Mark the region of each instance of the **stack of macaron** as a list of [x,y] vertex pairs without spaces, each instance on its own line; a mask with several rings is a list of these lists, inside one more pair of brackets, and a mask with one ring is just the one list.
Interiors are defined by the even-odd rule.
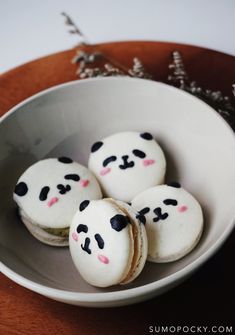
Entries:
[[203,217],[201,206],[193,196],[181,187],[179,183],[164,184],[166,169],[166,160],[162,149],[150,133],[122,132],[110,136],[93,144],[91,151],[87,168],[66,157],[44,159],[29,167],[20,177],[15,187],[14,198],[19,208],[19,213],[23,222],[33,236],[42,242],[54,246],[65,246],[69,244],[71,255],[74,263],[83,278],[92,285],[100,287],[107,287],[113,285],[130,283],[140,274],[147,260],[151,262],[159,263],[175,261],[186,255],[195,247],[199,240],[203,229]]
[[69,228],[73,217],[79,207],[80,203],[85,200],[102,199],[102,193],[99,185],[93,174],[90,170],[66,157],[52,158],[42,160],[37,162],[28,168],[21,176],[16,184],[13,197],[19,208],[19,213],[22,220],[25,225],[34,237],[47,244],[54,246],[68,246]]

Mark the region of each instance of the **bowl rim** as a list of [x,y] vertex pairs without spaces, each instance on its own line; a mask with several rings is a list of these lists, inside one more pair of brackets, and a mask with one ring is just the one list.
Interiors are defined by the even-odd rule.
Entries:
[[8,111],[1,116],[0,117],[0,124],[3,122],[10,116],[20,108],[34,100],[51,92],[71,86],[82,85],[87,82],[110,81],[119,81],[144,82],[150,84],[150,83],[156,86],[164,87],[174,92],[177,92],[200,103],[210,109],[214,116],[220,119],[224,124],[233,136],[235,140],[235,133],[228,123],[225,120],[215,109],[205,102],[197,97],[193,95],[188,92],[171,85],[158,81],[149,79],[123,76],[111,77],[95,77],[91,78],[79,79],[67,82],[50,87],[39,92],[25,99],[14,106]]
[[[179,270],[168,276],[147,284],[128,289],[108,292],[96,292],[92,293],[86,292],[82,293],[74,291],[70,291],[54,288],[40,284],[21,275],[11,269],[0,260],[0,271],[9,278],[18,284],[33,291],[57,300],[82,303],[95,304],[109,302],[122,301],[141,296],[157,291],[159,289],[169,286],[190,274],[204,263],[221,247],[232,231],[235,225],[235,215],[228,224],[226,228],[222,234],[203,254],[180,270]],[[195,99],[202,104],[224,123],[227,129],[233,136],[235,141],[235,135],[232,129],[224,119],[211,107],[203,101],[194,96],[189,93],[167,84],[160,82],[140,78],[120,77],[107,77],[105,78],[91,78],[80,80],[76,80],[51,87],[36,94],[26,99],[19,103],[2,116],[0,118],[0,124],[20,108],[37,98],[63,88],[71,86],[81,85],[85,82],[108,81],[119,80],[134,81],[151,83],[156,86],[161,86],[194,100]]]
[[69,291],[53,288],[45,285],[39,284],[20,275],[12,270],[0,261],[0,271],[12,280],[18,284],[35,292],[55,299],[73,302],[88,303],[100,303],[121,301],[148,294],[164,287],[168,286],[190,274],[204,264],[223,244],[234,228],[235,218],[233,218],[224,232],[219,238],[211,247],[195,260],[180,270],[168,276],[155,281],[151,283],[128,289],[119,291],[88,293],[90,292],[82,293],[74,291]]

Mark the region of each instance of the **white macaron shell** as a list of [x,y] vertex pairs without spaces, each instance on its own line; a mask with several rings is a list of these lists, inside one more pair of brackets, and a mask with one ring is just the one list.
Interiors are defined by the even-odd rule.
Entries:
[[[143,192],[134,198],[132,202],[132,206],[139,211],[145,208],[149,208],[151,210],[145,215],[146,219],[146,227],[148,239],[148,260],[159,263],[173,261],[182,257],[192,250],[199,240],[203,229],[203,216],[200,204],[198,202],[192,195],[182,188],[177,188],[165,185],[161,185],[149,189]],[[160,206],[163,216],[165,213],[169,215],[164,219],[154,222],[153,219],[157,217],[153,210]],[[166,199],[172,199],[177,201],[177,206],[163,204]]]
[[[14,199],[30,220],[41,227],[52,228],[62,228],[69,227],[72,219],[81,202],[86,199],[98,199],[102,197],[101,190],[97,181],[92,173],[85,167],[75,162],[67,163],[63,163],[54,158],[41,160],[28,168],[19,179],[17,183],[23,182],[27,184],[28,190],[24,196],[20,196],[14,193]],[[39,197],[42,187],[48,186],[50,189],[45,200],[40,200]],[[79,175],[80,181],[66,180],[65,176],[69,174],[75,174]],[[67,193],[61,194],[58,185],[69,185],[70,189]]]
[[[131,224],[128,224],[125,228],[120,231],[114,230],[111,226],[110,219],[116,215],[119,214],[123,215],[124,213],[105,200],[91,201],[89,205],[81,212],[77,211],[71,224],[69,242],[71,255],[76,267],[84,279],[89,283],[95,286],[102,287],[106,287],[120,283],[123,278],[130,267],[134,251],[133,244],[133,240],[131,234]],[[91,250],[91,255],[82,249],[81,245],[84,246],[86,237],[90,239],[89,249]],[[95,236],[96,234],[100,234],[104,242],[104,246],[101,250],[98,246]],[[81,232],[77,234],[77,228],[79,224],[86,225],[88,229],[87,233]]]
[[[88,165],[91,171],[93,171],[99,182],[106,196],[128,202],[132,200],[137,194],[150,187],[163,183],[166,169],[166,162],[163,151],[154,139],[145,139],[136,132],[124,132],[122,133],[117,133],[102,140],[103,144],[98,150],[90,154],[89,163]],[[134,166],[122,170],[119,165],[123,165],[123,156],[128,156],[127,162],[134,162]],[[141,150],[145,155],[144,159],[133,155],[133,150]],[[105,168],[103,165],[104,160],[111,156],[115,156],[116,160],[110,162]]]

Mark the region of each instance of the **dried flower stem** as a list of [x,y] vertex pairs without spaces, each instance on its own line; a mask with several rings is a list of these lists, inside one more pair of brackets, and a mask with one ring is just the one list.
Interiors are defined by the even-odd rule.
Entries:
[[[172,55],[173,60],[169,67],[172,72],[172,74],[168,76],[168,79],[171,84],[175,86],[192,94],[205,102],[218,111],[219,114],[225,118],[232,128],[233,127],[235,130],[235,106],[229,98],[229,97],[223,95],[221,91],[213,91],[199,87],[195,81],[190,81],[185,68],[181,54],[177,51],[174,51]],[[233,92],[235,96],[235,85],[233,85]]]
[[[172,73],[168,77],[168,81],[173,85],[188,92],[204,101],[217,110],[219,114],[225,118],[231,126],[235,129],[235,106],[227,96],[223,96],[222,92],[205,89],[197,85],[196,81],[190,81],[183,62],[182,55],[177,51],[173,51],[172,56],[173,60],[169,67]],[[91,53],[88,53],[82,50],[78,50],[77,53],[72,60],[72,63],[79,64],[76,74],[81,78],[84,78],[100,76],[117,76],[124,75],[132,77],[145,78],[152,79],[152,76],[146,72],[141,61],[136,56],[133,60],[133,67],[129,69],[103,53],[95,51],[92,47]],[[67,13],[63,12],[62,14],[65,18],[65,24],[71,27],[70,33],[78,35],[83,40],[79,44],[84,44],[89,48],[89,44],[85,36]],[[107,62],[101,67],[87,67],[87,64],[94,64],[100,58]],[[233,86],[233,94],[235,97],[235,83]]]
[[[93,52],[89,54],[83,51],[78,51],[74,58],[73,57],[72,63],[80,63],[80,69],[78,69],[77,74],[80,76],[82,72],[89,72],[89,76],[91,76],[93,72],[95,77],[103,72],[104,75],[106,75],[109,73],[121,74],[133,77],[150,78],[151,76],[145,72],[145,70],[141,62],[136,58],[134,60],[134,64],[133,69],[129,69],[124,66],[108,56],[102,53],[98,52]],[[65,17],[65,24],[71,27],[71,30],[69,30],[69,33],[78,35],[84,41],[79,43],[84,45],[89,46],[89,42],[85,36],[81,31],[76,24],[68,14],[64,12],[60,13]],[[103,58],[103,60],[107,62],[104,66],[106,70],[102,71],[101,69],[99,72],[97,67],[96,70],[89,69],[89,71],[85,71],[86,64],[94,62],[97,60],[97,54]]]
[[169,65],[169,69],[173,71],[173,74],[168,76],[168,80],[174,84],[177,84],[177,88],[178,87],[181,89],[185,89],[187,81],[188,81],[188,76],[181,56],[179,52],[178,51],[174,51],[172,54],[173,62]]
[[89,43],[86,37],[83,33],[78,27],[76,24],[68,14],[64,12],[62,12],[61,15],[65,17],[65,24],[69,26],[70,26],[71,29],[69,31],[70,34],[75,34],[79,36],[82,40],[83,41],[78,44],[82,44],[84,45],[89,44]]
[[133,76],[129,74],[129,69],[122,65],[116,61],[109,57],[104,54],[102,54],[103,59],[113,66],[115,68],[119,69],[124,74],[128,76],[132,76],[131,77]]
[[152,75],[151,75],[148,73],[146,71],[141,61],[136,57],[134,57],[133,60],[133,67],[128,72],[130,76],[135,77],[141,78],[144,79],[152,79]]

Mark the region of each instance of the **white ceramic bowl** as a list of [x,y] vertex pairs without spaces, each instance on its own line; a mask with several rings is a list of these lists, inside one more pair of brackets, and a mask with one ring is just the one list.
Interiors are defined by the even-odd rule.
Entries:
[[[55,87],[36,95],[17,106],[1,119],[0,130],[0,254],[1,258],[0,269],[5,275],[21,285],[53,299],[77,305],[101,307],[110,306],[118,306],[137,302],[157,295],[176,285],[183,280],[214,254],[226,239],[234,226],[235,172],[235,139],[232,130],[214,110],[204,103],[188,94],[164,84],[140,79],[120,78],[106,78],[73,82]],[[16,206],[12,199],[12,192],[17,179],[26,167],[40,158],[65,155],[86,164],[92,143],[112,133],[126,130],[149,131],[156,137],[166,154],[168,164],[167,173],[167,180],[177,180],[199,200],[203,208],[205,219],[205,229],[200,243],[190,254],[178,261],[166,264],[147,264],[142,274],[132,284],[102,289],[92,287],[81,279],[71,260],[68,248],[54,248],[42,244],[31,236],[16,215]]]

